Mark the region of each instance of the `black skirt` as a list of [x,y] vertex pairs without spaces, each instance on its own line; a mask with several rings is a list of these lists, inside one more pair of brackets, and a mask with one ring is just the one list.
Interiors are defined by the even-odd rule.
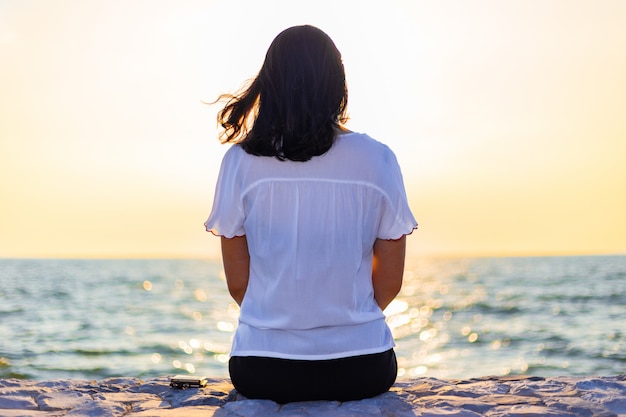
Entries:
[[268,399],[280,403],[299,401],[324,400],[346,401],[364,399],[386,392],[395,382],[397,374],[397,364],[395,352],[391,349],[381,353],[326,360],[296,360],[250,356],[243,357],[235,356],[230,358],[229,369],[232,383],[238,392],[250,399]]

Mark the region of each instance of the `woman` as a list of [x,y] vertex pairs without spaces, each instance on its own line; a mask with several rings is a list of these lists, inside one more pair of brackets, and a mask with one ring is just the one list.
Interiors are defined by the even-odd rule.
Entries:
[[205,224],[207,230],[221,237],[223,263],[229,292],[242,309],[233,342],[229,369],[233,385],[244,397],[270,399],[280,403],[307,400],[357,400],[386,392],[395,381],[397,370],[393,339],[382,311],[401,290],[406,238],[417,226],[408,206],[399,165],[388,147],[363,134],[351,132],[341,126],[346,120],[347,91],[341,55],[327,34],[312,26],[296,26],[283,31],[273,40],[258,76],[239,94],[231,97],[217,118],[225,130],[221,141],[234,144],[224,155],[211,214]]

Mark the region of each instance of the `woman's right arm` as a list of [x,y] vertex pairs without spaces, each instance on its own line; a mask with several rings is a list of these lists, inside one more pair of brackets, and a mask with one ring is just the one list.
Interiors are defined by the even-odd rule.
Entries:
[[249,272],[250,258],[248,250],[247,239],[245,235],[231,238],[221,237],[222,258],[226,279],[228,289],[231,295],[238,305],[241,305],[247,289],[249,277]]
[[390,240],[376,239],[374,246],[372,278],[374,293],[374,297],[381,310],[384,310],[400,291],[402,284],[403,277],[406,245],[406,236],[402,236],[399,240]]

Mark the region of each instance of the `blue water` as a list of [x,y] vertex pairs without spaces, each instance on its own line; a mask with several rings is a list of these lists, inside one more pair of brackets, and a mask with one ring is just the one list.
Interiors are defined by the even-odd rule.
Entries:
[[[409,259],[402,293],[386,311],[396,339],[400,378],[423,376],[446,378],[466,378],[490,375],[527,374],[543,376],[566,375],[613,375],[626,373],[626,256],[445,259]],[[219,262],[203,260],[0,260],[0,378],[56,379],[60,378],[99,379],[111,376],[149,377],[188,372],[218,377],[227,375],[227,364],[230,341],[237,322],[238,309],[228,296]]]

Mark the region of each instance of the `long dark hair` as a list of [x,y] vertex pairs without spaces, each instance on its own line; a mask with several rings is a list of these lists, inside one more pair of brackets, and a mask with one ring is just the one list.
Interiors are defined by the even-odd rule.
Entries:
[[288,28],[279,34],[270,45],[260,72],[240,93],[233,95],[224,95],[219,98],[228,100],[225,106],[218,114],[218,121],[224,129],[220,139],[224,143],[239,143],[248,154],[276,157],[281,160],[306,161],[329,150],[341,126],[347,119],[346,111],[348,98],[344,69],[340,53],[329,36],[318,28],[306,25]]

